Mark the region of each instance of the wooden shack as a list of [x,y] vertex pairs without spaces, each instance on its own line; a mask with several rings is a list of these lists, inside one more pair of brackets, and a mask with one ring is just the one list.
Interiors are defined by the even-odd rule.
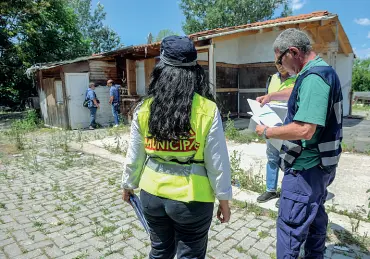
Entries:
[[123,104],[121,108],[123,114],[127,114],[130,107],[140,99],[140,96],[146,95],[146,88],[149,82],[150,73],[155,65],[154,57],[159,55],[159,44],[151,46],[142,45],[144,46],[129,47],[112,52],[87,57],[83,57],[72,60],[43,64],[37,64],[28,69],[28,73],[36,75],[37,84],[40,101],[40,106],[45,125],[53,127],[68,128],[74,129],[87,127],[89,123],[89,110],[82,105],[89,82],[94,82],[97,86],[95,91],[100,102],[100,108],[97,113],[97,122],[103,125],[109,124],[113,122],[113,118],[111,112],[111,107],[108,103],[109,97],[109,88],[105,86],[108,79],[112,79],[117,84],[121,85],[121,100]]

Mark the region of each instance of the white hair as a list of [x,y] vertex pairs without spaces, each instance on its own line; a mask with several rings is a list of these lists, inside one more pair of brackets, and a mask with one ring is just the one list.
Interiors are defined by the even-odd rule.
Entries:
[[291,47],[295,47],[302,51],[302,52],[306,54],[310,52],[312,49],[311,43],[309,38],[307,34],[304,32],[300,30],[292,28],[291,28],[282,32],[276,39],[273,45],[274,51],[277,52],[283,52],[289,48]]

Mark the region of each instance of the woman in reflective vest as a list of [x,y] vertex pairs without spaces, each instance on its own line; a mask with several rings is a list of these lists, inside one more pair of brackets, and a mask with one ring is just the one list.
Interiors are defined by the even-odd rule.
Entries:
[[230,165],[221,118],[205,76],[204,70],[196,62],[197,52],[192,41],[188,37],[171,36],[162,40],[160,60],[152,73],[148,96],[136,108],[131,128],[131,136],[126,165],[122,179],[123,199],[128,202],[133,189],[141,187],[140,195],[144,216],[149,226],[152,246],[149,258],[173,258],[177,253],[177,258],[205,258],[207,247],[208,233],[212,219],[215,197],[219,200],[217,216],[222,223],[229,221],[230,217],[229,201],[232,197]]

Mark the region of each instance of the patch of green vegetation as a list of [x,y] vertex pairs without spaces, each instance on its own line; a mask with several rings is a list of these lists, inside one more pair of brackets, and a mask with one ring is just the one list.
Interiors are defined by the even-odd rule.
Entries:
[[270,255],[270,259],[277,259],[276,254],[274,253],[270,253],[269,257]]
[[132,237],[133,237],[133,233],[131,229],[123,230],[121,228],[120,233],[122,236],[122,240],[126,240]]
[[278,215],[278,213],[272,210],[266,209],[263,208],[258,206],[257,204],[253,203],[244,202],[236,200],[232,200],[232,204],[231,202],[232,207],[236,207],[242,209],[246,209],[244,210],[248,213],[253,213],[257,216],[266,216],[273,219],[276,219]]
[[255,133],[254,132],[250,134],[243,133],[237,129],[236,129],[234,121],[229,117],[230,113],[229,114],[227,118],[225,129],[225,137],[229,140],[236,141],[234,142],[240,143],[247,144],[257,140],[257,142],[260,142],[264,143],[265,141],[263,138],[259,136]]
[[[261,193],[265,191],[265,182],[262,176],[253,173],[253,168],[252,168],[247,171],[241,168],[240,163],[241,165],[241,156],[239,152],[235,150],[234,151],[230,158],[231,168],[232,180],[233,184],[241,188],[242,189],[253,191]],[[262,165],[261,168],[262,170]]]
[[78,207],[80,206],[74,205],[68,210],[68,212],[72,212],[73,213],[78,211],[82,208]]
[[240,246],[236,246],[235,249],[240,253],[245,253],[245,255],[248,251],[244,249],[244,248]]
[[34,227],[38,228],[42,228],[43,224],[43,223],[39,221],[35,221],[33,224]]
[[87,251],[86,249],[86,251],[73,258],[74,259],[85,259],[89,257],[89,255]]
[[[355,211],[351,212],[347,210],[341,210],[337,209],[335,205],[330,205],[326,207],[326,211],[329,212],[337,213],[338,214],[347,216],[351,219],[362,220],[360,221],[370,222],[370,215],[366,218],[361,215],[367,212],[366,211],[364,208],[362,208],[358,207]],[[369,201],[370,203],[370,199],[369,197]],[[369,207],[370,209],[370,205],[369,203]],[[370,190],[367,191],[370,192]]]
[[266,238],[270,235],[269,234],[267,231],[260,231],[258,234],[258,236],[262,239]]
[[61,190],[60,186],[58,181],[54,181],[54,183],[52,185],[52,191],[55,191],[56,192]]
[[350,233],[349,231],[345,230],[334,230],[334,234],[339,241],[341,241],[336,245],[343,246],[354,245],[360,248],[362,250],[360,251],[368,252],[370,249],[370,239],[367,235],[363,236],[360,236],[354,233]]
[[141,253],[138,257],[138,255],[134,255],[133,259],[143,259],[147,257],[142,254]]
[[370,112],[370,105],[355,104],[353,105],[352,106],[352,110],[355,111],[363,111]]
[[113,225],[111,226],[103,226],[102,228],[98,228],[94,230],[95,237],[96,236],[103,236],[109,233],[114,232],[117,228],[117,226],[113,226]]
[[41,126],[41,121],[36,111],[34,110],[28,110],[26,115],[25,118],[16,120],[11,124],[11,129],[5,133],[15,145],[18,150],[24,150],[26,147],[27,142],[26,133],[34,131]]
[[116,178],[115,177],[112,177],[108,178],[108,184],[111,185],[115,185],[116,181]]

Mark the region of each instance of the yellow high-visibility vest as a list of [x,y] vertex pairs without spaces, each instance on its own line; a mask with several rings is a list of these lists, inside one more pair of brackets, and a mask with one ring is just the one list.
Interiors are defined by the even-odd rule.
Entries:
[[144,137],[145,150],[148,156],[148,159],[144,167],[139,185],[139,187],[147,192],[160,197],[186,202],[194,201],[205,202],[214,202],[215,198],[214,192],[210,184],[204,164],[204,149],[208,133],[212,125],[214,119],[216,108],[215,103],[195,93],[193,100],[190,123],[191,125],[190,137],[187,139],[182,139],[178,141],[157,141],[153,138],[150,138],[148,122],[150,114],[150,107],[153,99],[149,98],[144,101],[138,112],[138,119],[141,132]]
[[[278,74],[275,74],[273,75],[272,75],[268,88],[268,94],[281,91],[285,89],[294,87],[296,77],[291,77],[287,79],[282,83],[281,84],[280,76],[279,78]],[[278,101],[274,101],[272,102],[276,102]]]

